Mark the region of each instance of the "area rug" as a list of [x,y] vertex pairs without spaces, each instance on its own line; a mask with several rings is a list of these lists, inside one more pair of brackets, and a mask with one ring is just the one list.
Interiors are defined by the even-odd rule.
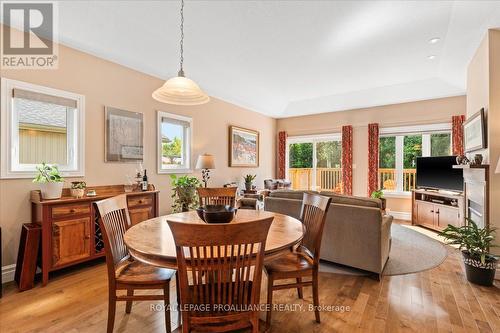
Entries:
[[[431,269],[440,265],[446,259],[447,253],[446,249],[442,243],[408,227],[396,224],[392,224],[391,232],[392,238],[392,244],[389,259],[384,270],[383,275],[398,275],[415,273]],[[356,275],[369,275],[370,273],[344,266],[325,262],[321,262],[319,271],[339,274]]]

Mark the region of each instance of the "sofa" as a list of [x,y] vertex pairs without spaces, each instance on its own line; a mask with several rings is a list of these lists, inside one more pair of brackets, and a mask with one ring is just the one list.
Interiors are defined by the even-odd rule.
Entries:
[[[332,197],[332,202],[327,214],[320,252],[320,259],[372,272],[380,276],[389,257],[391,242],[391,228],[393,217],[384,213],[381,200],[350,196],[346,196],[327,191],[323,191],[318,194]],[[280,213],[294,217],[299,219],[302,205],[302,199],[304,191],[282,190],[277,190],[272,192],[265,198],[264,209],[268,211]]]

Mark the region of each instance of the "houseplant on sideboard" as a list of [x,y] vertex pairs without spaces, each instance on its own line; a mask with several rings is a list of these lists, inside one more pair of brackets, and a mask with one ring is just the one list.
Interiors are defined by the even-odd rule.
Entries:
[[464,226],[458,227],[449,225],[439,234],[444,237],[448,244],[457,245],[462,252],[467,279],[473,283],[486,286],[492,286],[495,275],[498,257],[490,253],[489,248],[497,246],[491,243],[495,240],[495,228],[479,228],[475,222],[468,218],[468,224]]
[[248,191],[252,190],[253,181],[255,180],[256,176],[256,175],[247,174],[244,178],[245,185],[245,189]]
[[37,174],[33,181],[34,183],[38,183],[40,187],[42,199],[57,199],[61,198],[64,181],[60,174],[57,166],[44,163],[36,166]]
[[195,177],[185,176],[178,177],[175,175],[171,175],[172,194],[171,196],[173,200],[172,206],[173,212],[184,212],[197,207],[197,195],[196,188],[201,186],[201,182]]
[[72,197],[76,198],[80,198],[84,197],[85,194],[86,184],[84,181],[72,181],[71,184],[70,192]]

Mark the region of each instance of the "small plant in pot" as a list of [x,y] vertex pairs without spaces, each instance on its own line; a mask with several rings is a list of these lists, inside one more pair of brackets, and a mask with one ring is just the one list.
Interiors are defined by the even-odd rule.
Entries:
[[248,191],[250,191],[252,189],[253,181],[255,180],[256,176],[256,175],[247,174],[244,178],[245,185],[245,189]]
[[56,165],[51,165],[44,163],[36,166],[37,174],[33,181],[34,183],[38,183],[40,187],[42,199],[57,199],[61,198],[64,181],[64,179],[62,178]]
[[71,189],[70,187],[71,196],[76,198],[80,198],[84,197],[85,194],[86,184],[84,181],[74,181],[72,182],[71,183]]
[[381,200],[382,204],[382,209],[386,210],[386,199],[384,198],[384,194],[382,189],[378,189],[380,190],[373,191],[371,195],[371,198],[377,199]]
[[173,212],[183,212],[188,211],[191,209],[195,209],[198,205],[198,198],[196,188],[202,184],[196,177],[186,176],[177,177],[176,175],[171,175],[172,193],[173,204],[172,205]]
[[495,240],[495,228],[479,228],[475,222],[468,218],[468,224],[461,227],[457,227],[449,224],[440,234],[446,240],[448,244],[457,245],[462,252],[467,279],[473,283],[485,286],[492,286],[495,275],[498,257],[490,253],[489,248],[497,246],[491,243]]

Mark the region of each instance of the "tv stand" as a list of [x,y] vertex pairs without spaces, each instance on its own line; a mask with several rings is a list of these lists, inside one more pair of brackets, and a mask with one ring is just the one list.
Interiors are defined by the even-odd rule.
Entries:
[[441,231],[449,224],[459,227],[465,225],[465,201],[464,194],[445,191],[417,189],[412,191],[412,225],[420,225],[434,230]]

